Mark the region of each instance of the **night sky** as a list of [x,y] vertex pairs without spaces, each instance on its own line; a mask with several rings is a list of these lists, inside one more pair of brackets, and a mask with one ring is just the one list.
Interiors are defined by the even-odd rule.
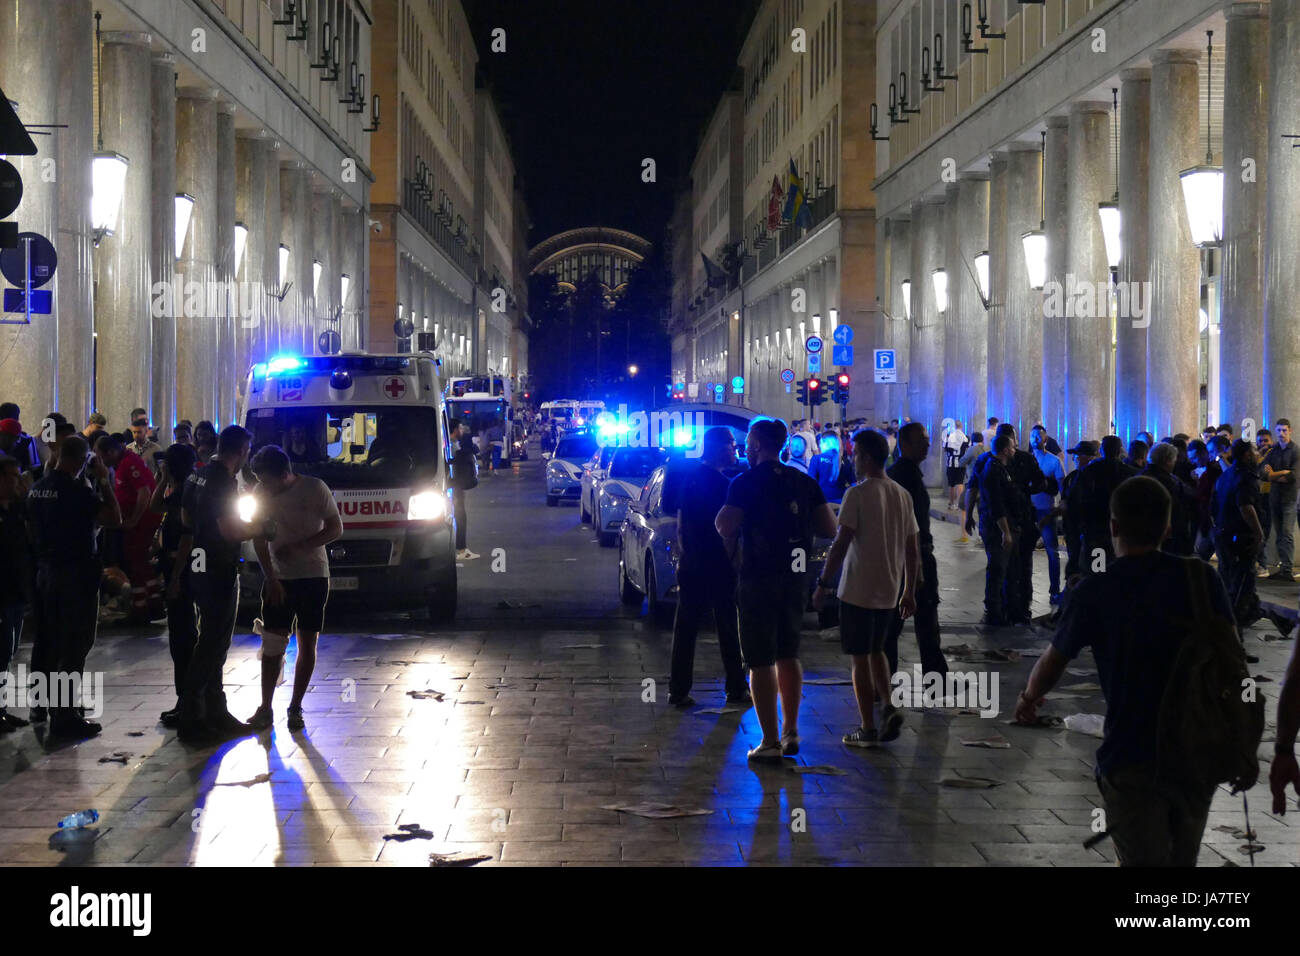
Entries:
[[[658,243],[671,214],[673,198],[686,175],[703,127],[735,72],[740,46],[758,3],[754,0],[466,0],[483,74],[494,93],[507,130],[534,227],[528,239],[531,246],[564,229],[596,224],[628,229]],[[499,26],[507,30],[507,53],[490,53],[490,31]],[[657,160],[658,183],[641,182],[642,160],[648,156]]]

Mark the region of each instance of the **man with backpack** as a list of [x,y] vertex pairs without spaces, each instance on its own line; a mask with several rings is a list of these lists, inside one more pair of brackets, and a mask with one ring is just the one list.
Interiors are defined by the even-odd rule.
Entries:
[[1120,483],[1110,498],[1110,530],[1116,556],[1104,573],[1087,576],[1068,594],[1054,641],[1037,663],[1016,705],[1016,721],[1033,724],[1044,697],[1056,684],[1069,664],[1086,646],[1092,649],[1107,706],[1103,743],[1098,750],[1096,773],[1105,808],[1105,825],[1121,866],[1194,866],[1216,786],[1226,781],[1236,790],[1252,787],[1258,775],[1257,749],[1263,730],[1263,697],[1246,700],[1241,688],[1248,675],[1225,586],[1204,562],[1159,550],[1169,528],[1171,501],[1163,486],[1149,477],[1134,477]]
[[[762,418],[751,423],[746,442],[746,456],[751,468],[733,480],[714,524],[730,557],[740,552],[737,595],[740,641],[744,658],[751,671],[751,695],[762,732],[761,744],[748,752],[749,759],[776,761],[799,752],[798,713],[802,690],[802,673],[798,658],[799,630],[809,594],[807,567],[815,536],[835,537],[836,519],[817,482],[802,472],[778,461],[788,436],[784,423]],[[785,724],[778,735],[778,688]]]

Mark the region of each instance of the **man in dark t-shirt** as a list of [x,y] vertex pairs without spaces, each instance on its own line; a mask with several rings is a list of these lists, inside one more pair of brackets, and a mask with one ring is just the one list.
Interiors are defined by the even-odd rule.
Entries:
[[1169,528],[1170,495],[1150,477],[1136,477],[1121,483],[1113,494],[1111,527],[1117,557],[1107,565],[1106,573],[1088,576],[1066,595],[1061,621],[1052,644],[1038,661],[1016,706],[1016,720],[1035,723],[1039,705],[1064,674],[1067,665],[1086,647],[1092,650],[1106,703],[1104,740],[1097,752],[1096,775],[1105,806],[1107,832],[1112,836],[1121,866],[1194,866],[1215,788],[1212,784],[1157,778],[1157,741],[1160,706],[1182,642],[1188,633],[1193,581],[1208,590],[1207,601],[1214,614],[1232,621],[1227,592],[1219,579],[1197,558],[1181,558],[1159,550]]
[[[930,527],[930,498],[925,486],[921,466],[929,453],[930,441],[924,426],[917,421],[902,426],[898,435],[899,460],[885,472],[891,479],[906,489],[911,497],[918,527],[921,568],[921,578],[917,588],[916,611],[912,618],[925,673],[947,674],[947,662],[940,649],[940,631],[938,613],[939,589],[933,539]],[[886,640],[886,654],[891,675],[897,671],[898,641],[904,626],[903,618],[896,614]]]
[[[807,567],[815,536],[835,537],[835,516],[816,481],[778,461],[788,433],[781,422],[763,419],[752,422],[745,447],[750,470],[734,479],[714,524],[730,554],[740,553],[737,596],[741,646],[751,673],[751,691],[763,736],[760,745],[748,752],[749,759],[778,760],[798,752],[797,721],[802,679],[798,656],[799,628],[808,597]],[[777,684],[786,721],[778,738]]]
[[726,700],[733,704],[749,704],[740,648],[735,597],[736,575],[713,522],[725,503],[730,482],[725,472],[736,465],[735,440],[730,429],[722,426],[709,429],[703,437],[701,460],[670,463],[666,472],[661,500],[664,514],[677,514],[677,580],[679,591],[673,635],[670,701],[674,706],[688,706],[694,702],[689,695],[693,681],[694,654],[700,619],[710,609],[715,617],[726,678]]
[[1230,598],[1239,633],[1263,617],[1268,617],[1286,637],[1292,628],[1290,620],[1272,611],[1263,611],[1256,590],[1255,563],[1263,536],[1259,514],[1267,505],[1267,499],[1260,493],[1258,475],[1259,464],[1254,445],[1240,438],[1232,445],[1232,461],[1216,482],[1211,500],[1215,547],[1219,560],[1219,573]]

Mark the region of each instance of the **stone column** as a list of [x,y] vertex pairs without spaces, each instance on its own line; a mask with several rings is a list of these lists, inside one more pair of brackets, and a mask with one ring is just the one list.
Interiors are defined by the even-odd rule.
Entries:
[[101,72],[102,108],[101,131],[104,148],[124,155],[130,160],[116,233],[103,239],[98,250],[99,277],[94,296],[97,338],[96,391],[98,407],[107,417],[112,430],[127,427],[131,409],[151,402],[152,346],[150,275],[152,173],[151,168],[151,82],[150,35],[141,33],[106,32],[102,36]]
[[249,367],[267,358],[266,337],[268,318],[263,283],[268,253],[267,234],[266,184],[268,167],[268,147],[263,129],[238,132],[235,147],[235,219],[248,229],[242,260],[234,276],[239,292],[239,305],[235,327],[235,367],[238,371],[237,390],[243,389]]
[[[1271,422],[1280,417],[1297,418],[1300,392],[1300,276],[1295,267],[1295,251],[1300,244],[1300,208],[1294,200],[1300,187],[1300,168],[1291,150],[1282,149],[1284,160],[1270,167],[1267,185],[1268,211],[1266,248],[1267,294],[1267,316],[1265,324],[1264,399],[1264,419]],[[1300,0],[1275,0],[1270,5],[1269,142],[1280,147],[1295,140],[1282,141],[1281,135],[1300,132],[1296,127],[1297,106],[1300,102],[1300,62],[1295,53],[1300,47]]]
[[176,191],[194,197],[194,206],[177,269],[185,285],[185,296],[177,298],[177,416],[195,422],[216,417],[216,320],[209,303],[214,297],[218,239],[217,154],[214,148],[217,136],[217,107],[215,90],[182,87],[177,92],[176,115]]
[[961,176],[957,185],[957,207],[954,227],[949,238],[951,252],[948,256],[949,291],[953,302],[950,307],[956,330],[955,351],[951,360],[945,362],[945,389],[949,376],[956,377],[961,386],[951,392],[953,399],[946,403],[946,414],[961,420],[968,435],[982,426],[988,385],[988,314],[981,300],[975,269],[975,257],[986,250],[988,231],[989,178],[987,173],[969,173]]
[[[987,372],[988,380],[985,413],[977,418],[981,427],[991,415],[1007,421],[1010,415],[1007,381],[1008,370],[1007,351],[1007,286],[1009,273],[1007,216],[1008,156],[1005,152],[994,153],[991,162],[987,248],[990,253],[990,306],[987,324]],[[990,449],[992,439],[986,436]]]
[[944,193],[944,219],[942,229],[941,263],[948,278],[948,307],[942,318],[942,348],[944,371],[944,391],[940,401],[941,417],[961,418],[959,397],[969,377],[969,368],[959,360],[959,339],[960,317],[967,288],[960,280],[963,270],[961,245],[958,230],[960,187],[955,181],[946,185]]
[[[1073,102],[1069,113],[1067,192],[1068,220],[1067,282],[1056,302],[1064,312],[1066,332],[1066,427],[1063,437],[1071,446],[1079,439],[1097,440],[1111,433],[1111,398],[1110,389],[1111,323],[1109,303],[1109,271],[1098,205],[1113,196],[1109,124],[1110,104],[1099,102]],[[1049,294],[1043,307],[1050,312],[1054,297]]]
[[[341,273],[350,276],[349,288],[346,300],[342,302],[342,317],[340,333],[344,350],[358,350],[362,347],[359,338],[361,322],[359,317],[365,314],[361,304],[364,300],[363,273],[361,258],[364,251],[365,234],[364,209],[351,209],[343,213],[343,232]],[[445,318],[440,311],[434,315],[440,330],[445,326]]]
[[[175,241],[176,99],[175,58],[171,53],[153,55],[151,69],[151,154],[153,187],[151,201],[151,246],[150,257],[152,288],[152,421],[158,428],[160,442],[169,441],[176,420],[177,355],[176,344],[176,313],[184,304],[184,296],[175,288],[176,270]],[[172,295],[161,294],[171,288]]]
[[[938,433],[939,424],[944,416],[942,406],[944,373],[943,362],[943,316],[938,312],[932,277],[933,271],[942,266],[944,215],[944,204],[941,198],[913,204],[911,273],[912,283],[912,328],[907,373],[908,417],[925,425],[932,436]],[[941,448],[936,440],[932,445],[927,474],[936,475],[934,462],[939,460]]]
[[1006,406],[999,418],[1015,425],[1020,442],[1027,443],[1027,432],[1041,417],[1043,358],[1042,294],[1030,287],[1022,240],[1024,232],[1039,229],[1042,224],[1041,168],[1042,158],[1038,143],[1012,143],[1008,155],[1005,240],[1006,256],[1005,319]]
[[236,144],[233,103],[219,105],[216,120],[217,183],[216,208],[217,251],[215,259],[216,279],[222,292],[217,298],[216,335],[217,340],[215,400],[218,428],[235,422],[236,382],[247,373],[248,368],[237,368],[235,363],[239,304],[238,288],[234,284],[236,197]]
[[338,297],[338,278],[337,255],[335,251],[337,226],[336,211],[338,202],[333,190],[328,188],[312,194],[313,256],[322,266],[320,282],[316,285],[313,298],[312,323],[309,337],[312,352],[319,353],[319,337],[323,331],[336,328],[334,320]]
[[[1149,165],[1150,140],[1151,76],[1150,69],[1125,69],[1121,73],[1119,198],[1121,217],[1121,256],[1117,278],[1129,299],[1128,315],[1116,319],[1116,418],[1118,434],[1128,439],[1146,427],[1147,342],[1151,303],[1149,293],[1149,233],[1151,214],[1148,200],[1151,175]],[[1138,318],[1134,306],[1139,304],[1144,315]]]
[[311,333],[312,279],[311,174],[302,161],[290,160],[280,162],[280,182],[281,242],[290,249],[288,274],[285,281],[293,283],[282,305],[281,347],[284,351],[299,354],[312,354],[315,344]]
[[[63,71],[59,53],[62,41],[57,18],[48,15],[48,6],[41,0],[0,0],[0,85],[9,99],[15,102],[18,119],[26,123],[58,122],[47,118],[57,115]],[[42,288],[55,290],[56,315],[32,317],[31,325],[0,325],[0,350],[5,398],[19,404],[27,431],[38,430],[41,419],[60,399],[57,376],[50,374],[50,359],[60,350],[61,296],[56,292],[65,281],[64,270],[74,271],[79,267],[75,252],[68,263],[58,245],[59,263],[53,281]],[[47,160],[57,159],[57,137],[32,136],[38,151],[34,156],[7,156],[22,177],[24,192],[14,216],[21,232],[36,232],[56,243],[60,229],[60,184],[41,178]],[[89,189],[83,199],[88,202]]]
[[1191,239],[1179,173],[1203,160],[1199,126],[1199,53],[1188,50],[1159,50],[1153,57],[1150,138],[1149,235],[1151,302],[1148,347],[1147,427],[1158,437],[1182,431],[1193,435],[1198,429],[1199,254]]
[[[92,406],[94,337],[92,231],[88,198],[92,192],[93,108],[93,21],[90,0],[69,0],[56,6],[59,49],[58,123],[68,124],[51,138],[34,137],[37,141],[53,138],[58,158],[58,238],[54,240],[59,261],[55,281],[56,312],[46,320],[53,322],[57,333],[58,374],[50,376],[55,385],[55,398],[50,408],[22,406],[28,433],[38,432],[38,418],[54,407],[78,425],[85,422]],[[24,186],[28,192],[38,187],[24,176]],[[6,79],[4,86],[9,96],[16,98]],[[31,63],[22,63],[23,70],[32,69]],[[40,122],[40,118],[27,115],[27,120]]]
[[[1045,144],[1044,174],[1048,270],[1048,281],[1065,285],[1067,272],[1068,232],[1068,203],[1067,199],[1069,124],[1068,115],[1047,117],[1047,136]],[[1042,419],[1051,436],[1064,442],[1066,433],[1066,323],[1064,317],[1051,314],[1040,304],[1043,327]]]
[[249,241],[259,243],[264,252],[263,269],[260,277],[265,293],[261,298],[264,305],[261,327],[260,340],[264,347],[264,357],[272,357],[283,351],[285,339],[286,303],[278,297],[281,284],[279,262],[279,249],[282,239],[281,194],[281,177],[280,173],[281,143],[269,138],[264,141],[265,157],[264,231],[260,236],[250,230]]
[[887,421],[894,418],[903,419],[908,409],[907,372],[909,365],[912,324],[903,297],[902,282],[911,280],[911,252],[913,223],[909,220],[897,219],[890,221],[890,274],[887,291],[887,310],[889,315],[884,336],[885,346],[894,350],[897,379],[896,383],[882,386],[885,391],[882,399],[877,404],[879,418]]
[[[1220,338],[1220,408],[1209,411],[1213,419],[1234,423],[1239,430],[1244,417],[1262,425],[1264,404],[1261,364],[1269,365],[1273,357],[1265,351],[1264,318],[1267,301],[1264,231],[1260,225],[1266,221],[1271,142],[1268,129],[1269,85],[1268,61],[1269,5],[1265,3],[1236,3],[1228,8],[1223,120],[1224,228],[1222,251]],[[1249,159],[1255,164],[1253,181],[1243,182],[1243,162]]]

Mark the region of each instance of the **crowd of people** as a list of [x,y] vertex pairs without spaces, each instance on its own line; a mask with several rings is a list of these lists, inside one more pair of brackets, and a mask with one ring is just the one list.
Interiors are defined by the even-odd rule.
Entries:
[[[267,729],[273,722],[271,696],[280,679],[290,634],[298,636],[293,692],[287,715],[290,730],[304,728],[302,702],[309,685],[328,594],[328,545],[343,533],[335,498],[321,480],[293,472],[290,450],[266,444],[250,460],[251,434],[234,424],[218,432],[211,422],[178,422],[172,429],[173,442],[163,450],[143,408],[132,410],[129,429],[116,434],[98,411],[82,430],[55,411],[45,416],[34,436],[23,429],[19,407],[0,404],[0,561],[4,566],[0,598],[0,670],[7,678],[27,618],[33,624],[28,719],[0,709],[0,733],[47,722],[51,736],[84,740],[102,729],[87,717],[69,677],[82,675],[103,614],[100,600],[126,588],[130,596],[129,624],[167,623],[177,704],[159,717],[187,743],[206,745]],[[263,571],[262,609],[254,627],[262,639],[263,702],[247,722],[229,713],[222,677],[239,605],[238,565],[243,541],[252,541]],[[240,511],[238,477],[242,471],[251,482],[252,509]],[[293,451],[296,437],[290,434],[284,443]]]
[[[1055,635],[1016,702],[1016,721],[1035,724],[1045,697],[1081,650],[1091,648],[1108,708],[1096,776],[1118,860],[1123,865],[1194,865],[1216,785],[1246,789],[1257,779],[1263,703],[1239,691],[1249,680],[1242,631],[1264,616],[1289,635],[1291,620],[1261,606],[1253,586],[1258,574],[1294,582],[1291,563],[1296,504],[1295,459],[1288,422],[1281,418],[1254,443],[1233,437],[1229,427],[1155,441],[1145,433],[1125,447],[1116,435],[1062,449],[1041,423],[1030,430],[1029,450],[1021,449],[1014,426],[989,418],[986,430],[966,436],[959,421],[941,438],[950,510],[960,510],[966,536],[978,530],[987,558],[984,624],[992,627],[1036,623],[1055,626]],[[800,622],[808,602],[808,557],[817,538],[834,538],[813,590],[813,607],[825,608],[832,593],[838,598],[841,651],[848,657],[860,723],[841,737],[845,746],[875,748],[899,738],[905,716],[891,695],[903,622],[913,620],[923,669],[942,679],[948,670],[939,642],[939,583],[930,523],[932,502],[922,470],[932,439],[921,422],[886,423],[879,428],[823,426],[758,419],[746,438],[747,470],[739,470],[731,430],[713,427],[703,437],[701,459],[670,463],[661,497],[666,512],[676,514],[679,599],[673,636],[670,704],[689,707],[696,636],[707,611],[716,617],[729,705],[753,705],[763,735],[748,759],[773,762],[799,753],[802,671],[799,661]],[[1287,787],[1300,791],[1294,744],[1300,724],[1300,658],[1293,653],[1280,697],[1270,782],[1274,813],[1285,813]],[[1051,613],[1031,622],[1033,558],[1040,544],[1047,552]],[[1278,565],[1265,564],[1269,529]]]
[[[1090,647],[1109,709],[1096,774],[1121,863],[1193,864],[1216,784],[1250,787],[1259,771],[1252,747],[1233,772],[1166,766],[1164,700],[1194,696],[1206,676],[1247,674],[1242,631],[1266,617],[1286,636],[1293,622],[1259,602],[1254,581],[1261,575],[1292,582],[1298,458],[1286,418],[1248,440],[1226,425],[1203,434],[1083,440],[1064,451],[1041,423],[1032,427],[1025,450],[1013,425],[992,420],[968,437],[958,421],[941,436],[948,509],[959,513],[964,536],[978,532],[986,554],[983,625],[1052,624],[1056,633],[1016,703],[1016,719],[1030,723],[1071,660]],[[28,435],[16,405],[0,405],[0,664],[7,675],[27,616],[33,621],[32,675],[82,674],[94,641],[103,591],[128,586],[132,622],[167,622],[177,704],[159,717],[187,743],[207,744],[269,729],[290,635],[298,634],[298,650],[287,726],[300,729],[330,586],[327,546],[343,533],[338,509],[325,483],[292,469],[305,437],[291,433],[250,456],[252,437],[242,427],[180,422],[163,450],[143,408],[132,412],[129,429],[115,434],[98,413],[81,429],[52,412]],[[802,682],[799,648],[803,612],[838,598],[840,648],[848,659],[859,721],[841,737],[847,747],[876,748],[900,738],[905,715],[891,695],[904,623],[912,620],[923,668],[941,680],[949,669],[940,646],[939,583],[926,475],[932,437],[919,422],[817,424],[756,419],[745,436],[746,469],[739,468],[735,432],[718,426],[702,435],[701,458],[672,461],[661,498],[679,526],[674,545],[680,594],[673,634],[669,703],[690,706],[696,637],[706,614],[716,619],[729,704],[754,707],[763,735],[748,759],[777,761],[799,753]],[[245,541],[251,542],[264,573],[260,618],[263,702],[247,722],[229,713],[222,675],[239,605],[238,564]],[[1300,787],[1293,747],[1300,722],[1300,679],[1294,654],[1282,687],[1271,781],[1275,813],[1285,812],[1285,787]],[[44,721],[53,735],[83,740],[101,731],[74,699],[50,697],[29,707],[28,720],[0,710],[0,733]],[[451,476],[460,558],[468,558],[464,493],[477,484],[482,450],[463,423],[453,420]],[[1034,554],[1046,550],[1051,613],[1031,622]],[[1183,649],[1202,636],[1218,668],[1189,674]],[[1216,719],[1251,722],[1253,712],[1226,709]],[[818,539],[833,541],[819,566],[813,559]],[[251,489],[251,506],[239,496],[241,473]]]

